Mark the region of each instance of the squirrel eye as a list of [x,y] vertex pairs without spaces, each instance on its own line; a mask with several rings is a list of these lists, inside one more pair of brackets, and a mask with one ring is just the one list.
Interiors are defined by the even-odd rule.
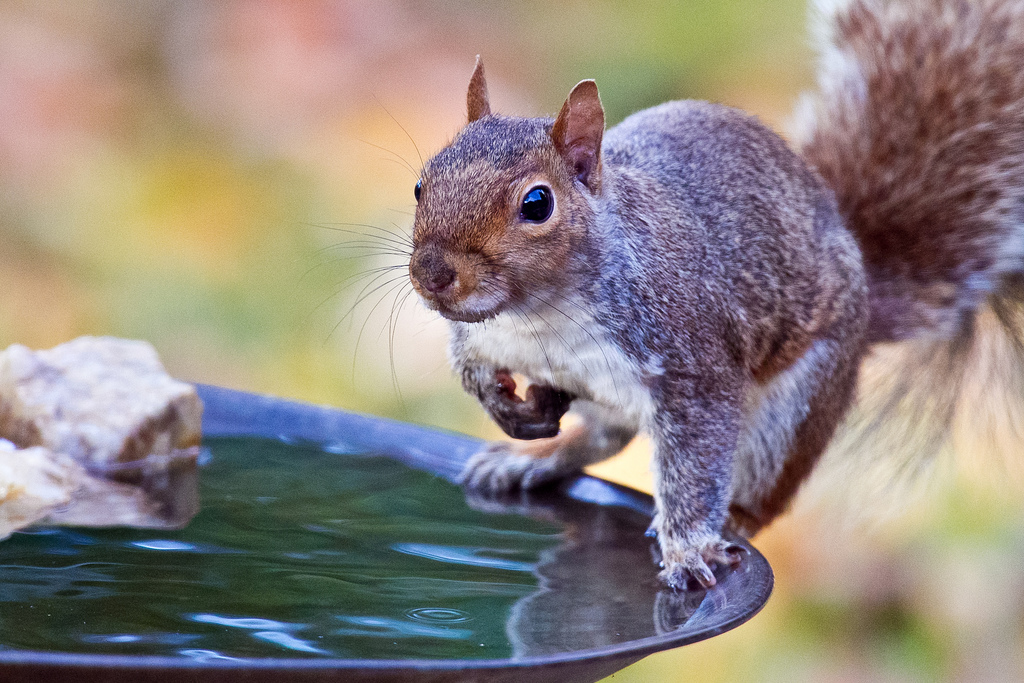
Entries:
[[415,185],[414,190],[414,195],[417,202],[420,200],[422,185],[422,181],[420,178]]
[[552,191],[547,186],[539,186],[532,189],[524,196],[520,212],[521,218],[527,221],[540,223],[546,221],[550,216],[552,212],[554,203]]

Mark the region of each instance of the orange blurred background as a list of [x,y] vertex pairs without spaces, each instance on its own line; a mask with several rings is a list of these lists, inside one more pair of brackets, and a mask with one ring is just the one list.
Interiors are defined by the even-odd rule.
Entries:
[[[381,230],[407,231],[414,205],[412,189],[422,158],[438,150],[463,125],[465,88],[477,53],[486,60],[492,105],[499,112],[532,115],[555,112],[578,79],[596,77],[612,125],[634,110],[676,97],[709,99],[748,109],[782,132],[799,91],[813,86],[813,62],[804,3],[798,0],[538,2],[224,0],[207,4],[177,0],[8,0],[0,5],[0,348],[16,342],[43,349],[82,334],[108,334],[152,341],[172,373],[181,378],[292,397],[493,437],[499,434],[448,371],[444,350],[445,327],[416,301]],[[776,594],[753,622],[711,641],[651,657],[613,677],[614,681],[1024,681],[1024,512],[1020,487],[963,474],[951,466],[899,515],[866,528],[846,524],[819,501],[844,495],[834,481],[815,486],[816,496],[756,539],[778,573]],[[643,444],[598,470],[642,487],[649,483]],[[877,502],[864,495],[845,504],[870,511]]]

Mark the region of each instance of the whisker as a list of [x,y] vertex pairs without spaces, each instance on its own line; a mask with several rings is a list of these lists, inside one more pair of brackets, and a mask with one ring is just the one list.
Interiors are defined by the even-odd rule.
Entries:
[[[365,260],[368,254],[356,254],[358,255],[343,256],[324,260],[315,264],[306,270],[298,280],[301,283],[305,278],[318,269],[331,265],[356,260]],[[384,267],[393,269],[406,267],[404,262],[402,263],[389,265]],[[371,254],[369,255],[387,255],[387,253]],[[360,271],[360,273],[365,273],[369,271]]]
[[[572,322],[590,336],[591,340],[600,346],[597,339],[593,335],[584,325],[546,299],[540,296],[526,291],[521,292],[527,296],[534,299],[551,308]],[[561,302],[565,303],[575,308],[582,313],[589,316],[590,312],[577,302],[563,295],[556,292],[549,292]],[[511,284],[510,280],[499,271],[493,269],[489,275],[506,285]],[[499,265],[501,263],[492,257],[484,259],[484,264],[492,266]]]
[[[522,321],[528,328],[544,358],[549,370],[549,374],[553,377],[554,373],[553,367],[549,356],[538,331],[533,323],[528,316],[524,315],[518,304],[510,303],[510,308],[519,316]],[[478,286],[485,294],[493,294],[498,292],[495,288],[488,288],[486,283],[481,282]]]
[[[543,316],[539,316],[539,319],[561,343],[563,347],[573,355],[586,372],[588,376],[593,376],[586,364],[575,349],[565,338],[554,325]],[[504,282],[499,274],[495,273],[491,273],[491,278]]]
[[411,254],[391,246],[366,242],[352,241],[354,242],[343,242],[332,245],[326,246],[316,250],[310,257],[315,258],[332,251],[361,250],[361,253],[354,256],[356,258],[379,255],[402,257],[407,259]]
[[310,257],[315,258],[332,251],[355,250],[357,249],[362,250],[362,254],[356,254],[355,258],[377,255],[394,256],[407,258],[412,254],[389,245],[363,241],[348,241],[326,246],[316,250]]
[[[336,221],[334,222],[312,223],[306,222],[300,224],[310,227],[339,231],[345,228],[365,228],[379,231],[397,239],[411,243],[411,239],[406,230],[396,225],[398,232],[373,224],[357,222],[344,222]],[[361,231],[353,234],[362,235],[368,237],[378,237]]]
[[391,313],[388,320],[389,330],[389,337],[388,341],[390,362],[393,385],[400,401],[402,400],[402,396],[399,384],[397,372],[395,367],[394,356],[395,339],[398,327],[398,320],[404,307],[410,296],[415,290],[410,286],[409,290],[402,297],[400,302],[396,294],[396,299],[397,307],[393,304]]
[[521,319],[528,327],[532,335],[543,355],[549,371],[549,375],[554,379],[554,373],[550,358],[539,334],[535,326],[528,316],[524,314],[517,304],[512,306]]
[[409,166],[408,162],[402,161],[388,157],[383,157],[379,159],[382,161],[394,163],[399,166],[404,170],[410,171],[418,180],[419,175]]
[[404,269],[404,264],[389,264],[367,269],[346,277],[335,285],[333,296],[336,296],[360,279],[375,274],[382,275],[390,271]]
[[[353,351],[352,377],[354,383],[355,377],[356,367],[358,356],[358,349],[360,345],[363,334],[368,324],[374,313],[380,305],[391,293],[401,289],[404,283],[399,281],[397,284],[393,284],[378,300],[366,315],[363,323],[360,328]],[[388,282],[393,283],[394,279]]]
[[[400,231],[403,229],[398,224],[393,221],[388,222],[398,230]],[[411,239],[409,241],[410,246],[413,246]]]
[[407,229],[390,220],[391,225],[396,229],[392,230],[378,226],[371,226],[375,229],[388,235],[392,236],[401,241],[407,244],[411,247],[413,244],[412,238]]
[[[357,296],[356,305],[365,298],[364,293],[378,280],[388,275],[389,271],[393,271],[401,266],[383,266],[375,270],[380,273],[369,282],[365,284]],[[403,272],[402,274],[390,278],[381,286],[407,278],[407,274]],[[373,294],[372,290],[369,294]],[[339,290],[339,293],[344,290]]]
[[[575,325],[586,334],[600,351],[613,385],[616,395],[616,399],[621,403],[621,397],[615,372],[613,368],[604,346],[597,338],[590,329],[549,301],[539,296],[527,292],[526,294],[549,307],[564,317]],[[553,294],[566,303],[575,304],[579,310],[584,311],[582,307],[563,296],[553,292]]]
[[[378,333],[377,337],[378,341],[383,335],[386,330],[388,333],[389,341],[389,345],[392,345],[394,340],[394,330],[392,326],[392,318],[395,314],[400,297],[396,296],[391,309],[388,319],[385,324]],[[401,299],[403,303],[415,291],[410,284],[410,288]]]
[[405,278],[405,274],[392,278],[374,286],[370,291],[367,291],[376,281],[385,276],[385,273],[381,273],[374,278],[361,290],[360,294],[354,303],[338,321],[333,327],[325,342],[336,332],[338,328],[356,309],[364,300],[381,289],[398,281]]
[[418,178],[420,174],[417,171],[412,165],[412,164],[399,154],[391,150],[384,147],[360,138],[356,138],[358,141],[382,151],[394,155],[414,176]]
[[[329,224],[306,224],[307,226],[349,234],[369,240],[376,240],[387,243],[393,243],[396,247],[411,248],[414,246],[410,237],[399,232],[395,232],[375,225],[358,223],[333,223]],[[368,233],[349,229],[351,227],[361,227],[376,230],[385,234],[384,235]]]
[[422,155],[419,150],[413,138],[401,123],[391,113],[381,102],[374,93],[373,97],[381,107],[403,132],[412,144],[419,158],[421,169],[424,163]]
[[336,285],[334,291],[328,296],[321,301],[308,313],[307,318],[312,316],[320,308],[343,292],[348,287],[356,283],[361,279],[368,277],[376,273],[378,278],[389,270],[394,270],[397,266],[385,266],[360,272],[349,276]]

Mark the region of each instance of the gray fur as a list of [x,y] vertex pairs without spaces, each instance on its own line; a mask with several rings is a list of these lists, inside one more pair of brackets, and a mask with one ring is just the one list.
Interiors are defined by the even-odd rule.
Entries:
[[[827,190],[777,136],[749,116],[728,108],[699,102],[674,102],[634,115],[604,135],[600,192],[595,195],[577,182],[559,196],[566,210],[558,238],[572,241],[563,270],[572,276],[549,283],[540,277],[521,284],[517,271],[530,271],[529,252],[523,250],[507,272],[489,274],[513,291],[531,287],[520,301],[511,297],[507,309],[481,322],[452,321],[451,360],[475,394],[500,370],[509,369],[602,406],[567,436],[524,445],[493,446],[470,462],[464,480],[474,488],[494,491],[538,484],[614,453],[637,428],[647,431],[655,442],[659,536],[669,584],[680,585],[691,575],[707,585],[715,581],[707,565],[736,560],[720,533],[729,520],[733,473],[764,469],[763,464],[734,461],[734,456],[775,459],[774,475],[740,498],[744,517],[738,528],[758,527],[784,474],[781,462],[799,439],[798,431],[808,411],[789,420],[774,453],[736,449],[740,433],[758,429],[747,409],[748,397],[797,360],[821,338],[833,340],[815,355],[813,381],[827,384],[831,373],[841,376],[843,401],[852,389],[849,368],[861,349],[864,287],[855,248],[842,226]],[[471,201],[457,159],[500,175],[522,167],[551,176],[563,171],[537,152],[537,131],[548,129],[549,121],[487,117],[472,125],[426,167],[423,216],[439,211],[438,204]],[[440,239],[437,229],[422,220],[417,244]],[[485,147],[480,141],[490,136],[512,141]],[[485,242],[461,247],[467,253],[486,251]],[[528,153],[517,147],[527,137],[535,147]],[[835,421],[821,428],[830,435]]]

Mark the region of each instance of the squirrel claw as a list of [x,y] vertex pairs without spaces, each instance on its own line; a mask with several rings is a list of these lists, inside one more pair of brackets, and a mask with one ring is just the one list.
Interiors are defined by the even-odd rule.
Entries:
[[661,517],[659,512],[655,512],[651,522],[646,530],[644,535],[649,538],[657,538],[659,533],[659,529],[661,525]]
[[517,385],[511,373],[506,370],[500,370],[495,373],[495,389],[496,393],[505,399],[514,403],[523,401],[515,393]]
[[732,543],[725,548],[725,552],[727,557],[727,565],[735,567],[742,563],[744,557],[749,554],[749,550],[745,547],[738,544]]
[[664,568],[659,574],[659,578],[668,586],[675,589],[686,589],[691,580],[708,590],[718,583],[711,566],[734,567],[740,564],[749,551],[739,544],[727,542],[717,536],[709,540],[684,547],[674,547],[674,543],[662,540],[662,548]]
[[672,564],[668,566],[659,573],[659,577],[668,587],[678,590],[686,590],[691,587],[691,582],[694,582],[704,589],[715,587],[717,581],[709,566],[700,557],[696,557],[684,564]]

